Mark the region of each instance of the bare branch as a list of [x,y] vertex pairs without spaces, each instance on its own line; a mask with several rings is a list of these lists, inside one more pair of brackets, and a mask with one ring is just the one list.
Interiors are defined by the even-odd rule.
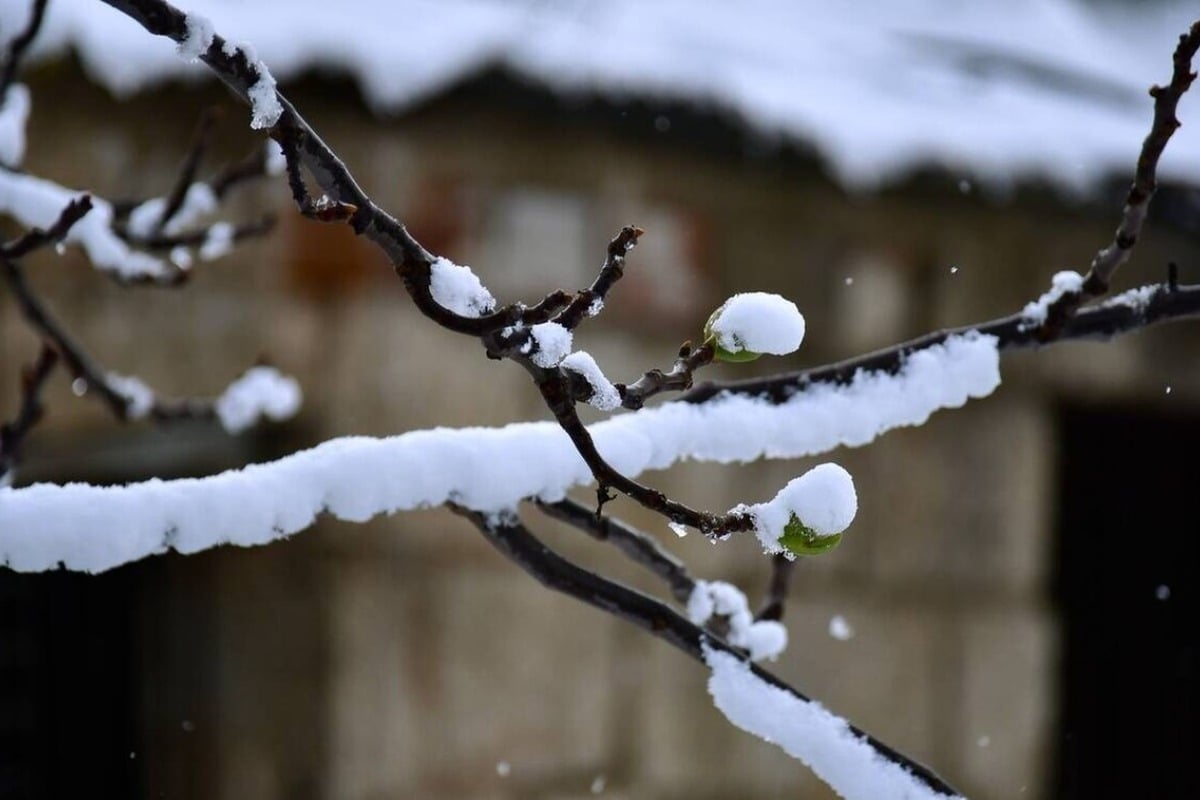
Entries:
[[599,273],[590,288],[580,291],[561,314],[554,321],[569,330],[576,328],[586,316],[593,316],[599,310],[612,287],[623,275],[625,259],[627,254],[637,243],[644,230],[635,226],[625,226],[609,243],[605,260]]
[[152,229],[153,234],[158,235],[181,210],[189,189],[194,181],[219,112],[216,108],[209,108],[202,113],[193,138],[193,142],[186,154],[175,183],[167,198],[163,213]]
[[[25,319],[43,339],[51,343],[61,356],[68,370],[75,379],[83,381],[84,390],[95,391],[116,418],[123,421],[144,415],[160,421],[167,421],[189,418],[209,419],[216,416],[211,401],[192,399],[162,399],[156,394],[149,398],[135,398],[121,391],[115,386],[111,375],[90,356],[67,332],[28,284],[22,268],[13,260],[5,256],[0,256],[0,273],[8,284]],[[144,408],[138,406],[149,399],[149,406]]]
[[[168,251],[179,246],[201,247],[210,237],[210,227],[204,227],[184,234],[168,235],[160,234],[137,240],[138,244],[149,250]],[[263,236],[273,230],[276,223],[275,215],[265,214],[259,220],[240,223],[232,226],[229,242],[234,243]],[[180,270],[183,274],[178,277],[178,282],[186,281],[190,275],[190,271]]]
[[763,606],[756,615],[756,620],[769,620],[780,621],[783,616],[791,579],[796,565],[795,559],[783,554],[775,554],[772,559],[772,570],[768,593]]
[[719,538],[732,533],[753,530],[754,520],[748,513],[736,512],[723,515],[697,510],[667,497],[664,493],[644,485],[622,474],[605,461],[598,451],[590,434],[580,419],[575,407],[576,400],[570,380],[558,369],[544,371],[544,375],[537,384],[547,405],[599,483],[598,495],[601,507],[605,501],[608,489],[619,491],[645,507],[662,515],[675,524],[691,526],[710,538]]
[[1156,171],[1159,160],[1172,135],[1181,125],[1176,115],[1179,100],[1189,89],[1196,76],[1192,69],[1192,61],[1200,47],[1200,21],[1196,21],[1181,37],[1173,56],[1173,76],[1166,87],[1152,86],[1148,92],[1154,99],[1154,112],[1151,128],[1143,143],[1137,160],[1134,180],[1128,192],[1121,220],[1112,242],[1094,256],[1080,291],[1066,293],[1050,306],[1040,332],[1042,338],[1053,339],[1057,331],[1082,303],[1107,292],[1115,273],[1128,259],[1138,239],[1157,185]]
[[0,69],[0,103],[2,103],[8,88],[12,85],[15,80],[20,61],[28,48],[35,38],[42,24],[48,0],[34,0],[29,20],[24,31],[11,40],[4,59],[3,65]]
[[9,481],[19,458],[19,451],[27,434],[42,418],[44,410],[40,400],[41,390],[57,362],[59,354],[50,346],[44,343],[37,360],[22,371],[21,404],[14,421],[0,426],[0,487]]
[[697,584],[683,562],[663,548],[654,538],[618,519],[597,514],[589,508],[569,498],[554,503],[535,501],[535,505],[549,516],[572,526],[598,541],[611,543],[633,561],[645,567],[666,582],[676,600],[686,604]]
[[670,372],[665,373],[657,369],[650,370],[632,384],[615,384],[621,396],[622,406],[632,411],[642,408],[646,400],[664,391],[684,391],[692,388],[695,371],[711,363],[715,353],[714,348],[707,343],[693,349],[690,342],[686,342],[681,347],[676,360]]
[[[631,623],[674,646],[703,665],[705,648],[728,653],[744,659],[743,653],[715,635],[700,628],[664,604],[639,592],[585,570],[562,557],[534,536],[516,516],[500,519],[452,505],[452,510],[471,521],[495,548],[549,589],[563,593]],[[865,741],[885,759],[901,766],[935,791],[956,797],[960,794],[933,771],[848,723],[851,732]],[[751,663],[750,668],[756,677],[806,702],[811,702],[808,697],[757,665]]]

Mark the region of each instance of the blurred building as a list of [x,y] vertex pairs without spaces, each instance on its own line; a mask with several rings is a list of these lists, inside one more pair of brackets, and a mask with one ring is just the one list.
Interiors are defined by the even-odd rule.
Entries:
[[[829,362],[921,334],[1011,313],[1041,293],[1057,269],[1080,269],[1111,238],[1128,174],[1150,116],[1144,86],[1165,78],[1176,24],[1163,5],[1109,28],[1121,7],[1052,2],[998,5],[973,14],[928,3],[880,7],[873,25],[766,4],[735,13],[629,3],[368,5],[326,10],[213,6],[216,26],[255,43],[291,98],[374,196],[431,249],[474,267],[498,297],[536,299],[551,288],[587,285],[612,234],[630,221],[648,230],[605,310],[577,338],[617,380],[666,364],[726,295],[739,290],[774,291],[794,299],[808,319],[807,341],[793,358],[711,370],[724,377]],[[803,766],[731,727],[708,701],[704,670],[643,633],[535,585],[458,519],[436,509],[358,526],[333,521],[270,547],[155,558],[98,576],[0,574],[0,795],[75,796],[318,798],[758,798],[830,796]],[[1200,329],[1183,323],[1120,339],[1006,356],[996,395],[831,458],[851,470],[860,493],[860,515],[838,551],[800,564],[786,618],[793,641],[776,670],[835,711],[941,772],[973,797],[1193,797],[1200,788],[1185,764],[1198,739],[1197,549],[1186,458],[1200,439]],[[381,256],[344,229],[300,220],[281,181],[242,191],[231,214],[279,213],[276,232],[198,270],[183,290],[115,287],[74,252],[29,262],[37,287],[100,361],[176,394],[213,394],[262,355],[302,381],[307,397],[299,419],[232,439],[207,426],[121,426],[61,385],[48,396],[50,416],[29,443],[21,480],[115,482],[210,473],[349,434],[382,435],[438,425],[498,425],[547,415],[525,375],[419,317]],[[199,111],[215,102],[230,108],[210,163],[237,157],[256,144],[236,105],[212,83],[149,82],[181,70],[168,45],[53,3],[43,60],[26,76],[34,97],[27,170],[113,198],[161,194],[170,186]],[[1147,230],[1119,286],[1162,281],[1172,260],[1186,282],[1200,277],[1200,138],[1189,132],[1197,103],[1189,97]],[[810,463],[772,462],[740,467],[687,464],[647,479],[694,505],[715,509],[764,498]],[[676,540],[661,521],[620,500],[608,508],[659,535],[702,576],[762,592],[770,568],[753,541]],[[0,419],[16,409],[18,368],[37,348],[9,300],[0,301]],[[613,554],[533,516],[532,526],[569,554],[647,590],[660,590]]]

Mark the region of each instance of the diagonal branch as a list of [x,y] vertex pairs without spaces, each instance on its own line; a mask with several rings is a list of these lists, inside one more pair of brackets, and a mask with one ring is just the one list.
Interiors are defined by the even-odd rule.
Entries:
[[568,330],[574,330],[585,317],[596,315],[602,307],[608,293],[616,282],[623,276],[626,255],[637,243],[644,230],[635,226],[625,226],[609,243],[605,260],[599,273],[589,288],[578,292],[567,308],[554,320]]
[[796,564],[796,560],[783,554],[775,554],[772,558],[772,571],[767,596],[762,607],[756,615],[755,620],[770,620],[779,621],[783,617],[791,580]]
[[576,399],[571,382],[560,369],[546,370],[537,385],[546,403],[599,484],[597,494],[600,506],[612,498],[608,490],[615,489],[643,506],[664,516],[673,524],[691,526],[706,536],[716,539],[732,533],[752,530],[755,522],[749,513],[737,511],[722,515],[694,509],[670,498],[660,491],[644,485],[620,472],[609,464],[598,451],[591,435],[579,417],[575,407]]
[[0,425],[0,487],[11,482],[12,472],[18,461],[20,449],[28,433],[42,418],[44,411],[40,398],[42,388],[57,362],[58,354],[53,347],[43,343],[38,359],[22,371],[21,404],[16,417],[11,423]]
[[12,39],[5,55],[3,64],[0,68],[0,104],[2,104],[7,90],[15,80],[20,61],[28,48],[35,38],[42,24],[48,0],[34,0],[29,20],[24,31]]
[[1114,274],[1128,259],[1138,239],[1157,185],[1156,171],[1159,160],[1172,135],[1181,125],[1176,115],[1179,100],[1189,89],[1196,76],[1192,69],[1192,61],[1200,47],[1200,19],[1181,35],[1173,57],[1172,78],[1166,87],[1152,86],[1148,92],[1154,100],[1154,110],[1151,128],[1142,145],[1136,164],[1134,180],[1128,192],[1121,219],[1112,242],[1097,253],[1079,290],[1065,293],[1050,306],[1039,333],[1045,338],[1053,338],[1056,332],[1083,302],[1108,292]]
[[[704,648],[728,653],[742,660],[742,653],[719,637],[705,631],[662,603],[641,593],[588,571],[567,560],[540,541],[515,515],[503,519],[451,505],[451,509],[472,522],[495,548],[549,589],[563,593],[633,624],[667,642],[704,665]],[[847,722],[852,733],[866,742],[883,758],[902,767],[935,791],[952,796],[960,794],[933,771]],[[758,665],[752,664],[748,666],[757,678],[805,702],[811,702],[808,697]]]
[[61,242],[73,226],[92,209],[93,203],[90,195],[84,194],[70,201],[64,208],[55,222],[47,229],[33,228],[17,239],[0,247],[0,256],[10,259],[19,259],[40,248]]
[[665,581],[670,588],[672,596],[681,603],[687,603],[695,588],[696,582],[689,572],[685,563],[664,549],[656,539],[618,519],[596,514],[591,508],[568,498],[554,503],[535,501],[536,507],[552,518],[567,523],[598,541],[609,542],[636,563],[640,564]]

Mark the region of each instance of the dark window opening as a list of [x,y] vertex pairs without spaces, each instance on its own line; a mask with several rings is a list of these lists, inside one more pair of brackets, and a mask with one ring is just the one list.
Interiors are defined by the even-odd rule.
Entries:
[[1200,747],[1200,530],[1194,508],[1198,486],[1191,455],[1200,451],[1200,419],[1073,407],[1062,413],[1057,571],[1054,589],[1063,624],[1060,682],[1060,733],[1055,798],[1143,797],[1164,800],[1200,798],[1200,774],[1191,763]]

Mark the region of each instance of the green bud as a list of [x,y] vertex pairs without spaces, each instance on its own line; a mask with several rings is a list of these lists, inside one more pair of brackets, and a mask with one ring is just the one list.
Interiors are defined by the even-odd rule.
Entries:
[[825,536],[821,536],[804,524],[796,515],[792,514],[778,543],[792,554],[799,556],[813,556],[823,554],[837,547],[841,540],[843,534],[839,533]]
[[714,360],[730,363],[743,363],[753,361],[761,357],[761,353],[745,350],[730,351],[720,345],[718,338],[713,329],[714,324],[726,306],[724,304],[711,314],[703,329],[703,340],[705,344],[714,347]]

